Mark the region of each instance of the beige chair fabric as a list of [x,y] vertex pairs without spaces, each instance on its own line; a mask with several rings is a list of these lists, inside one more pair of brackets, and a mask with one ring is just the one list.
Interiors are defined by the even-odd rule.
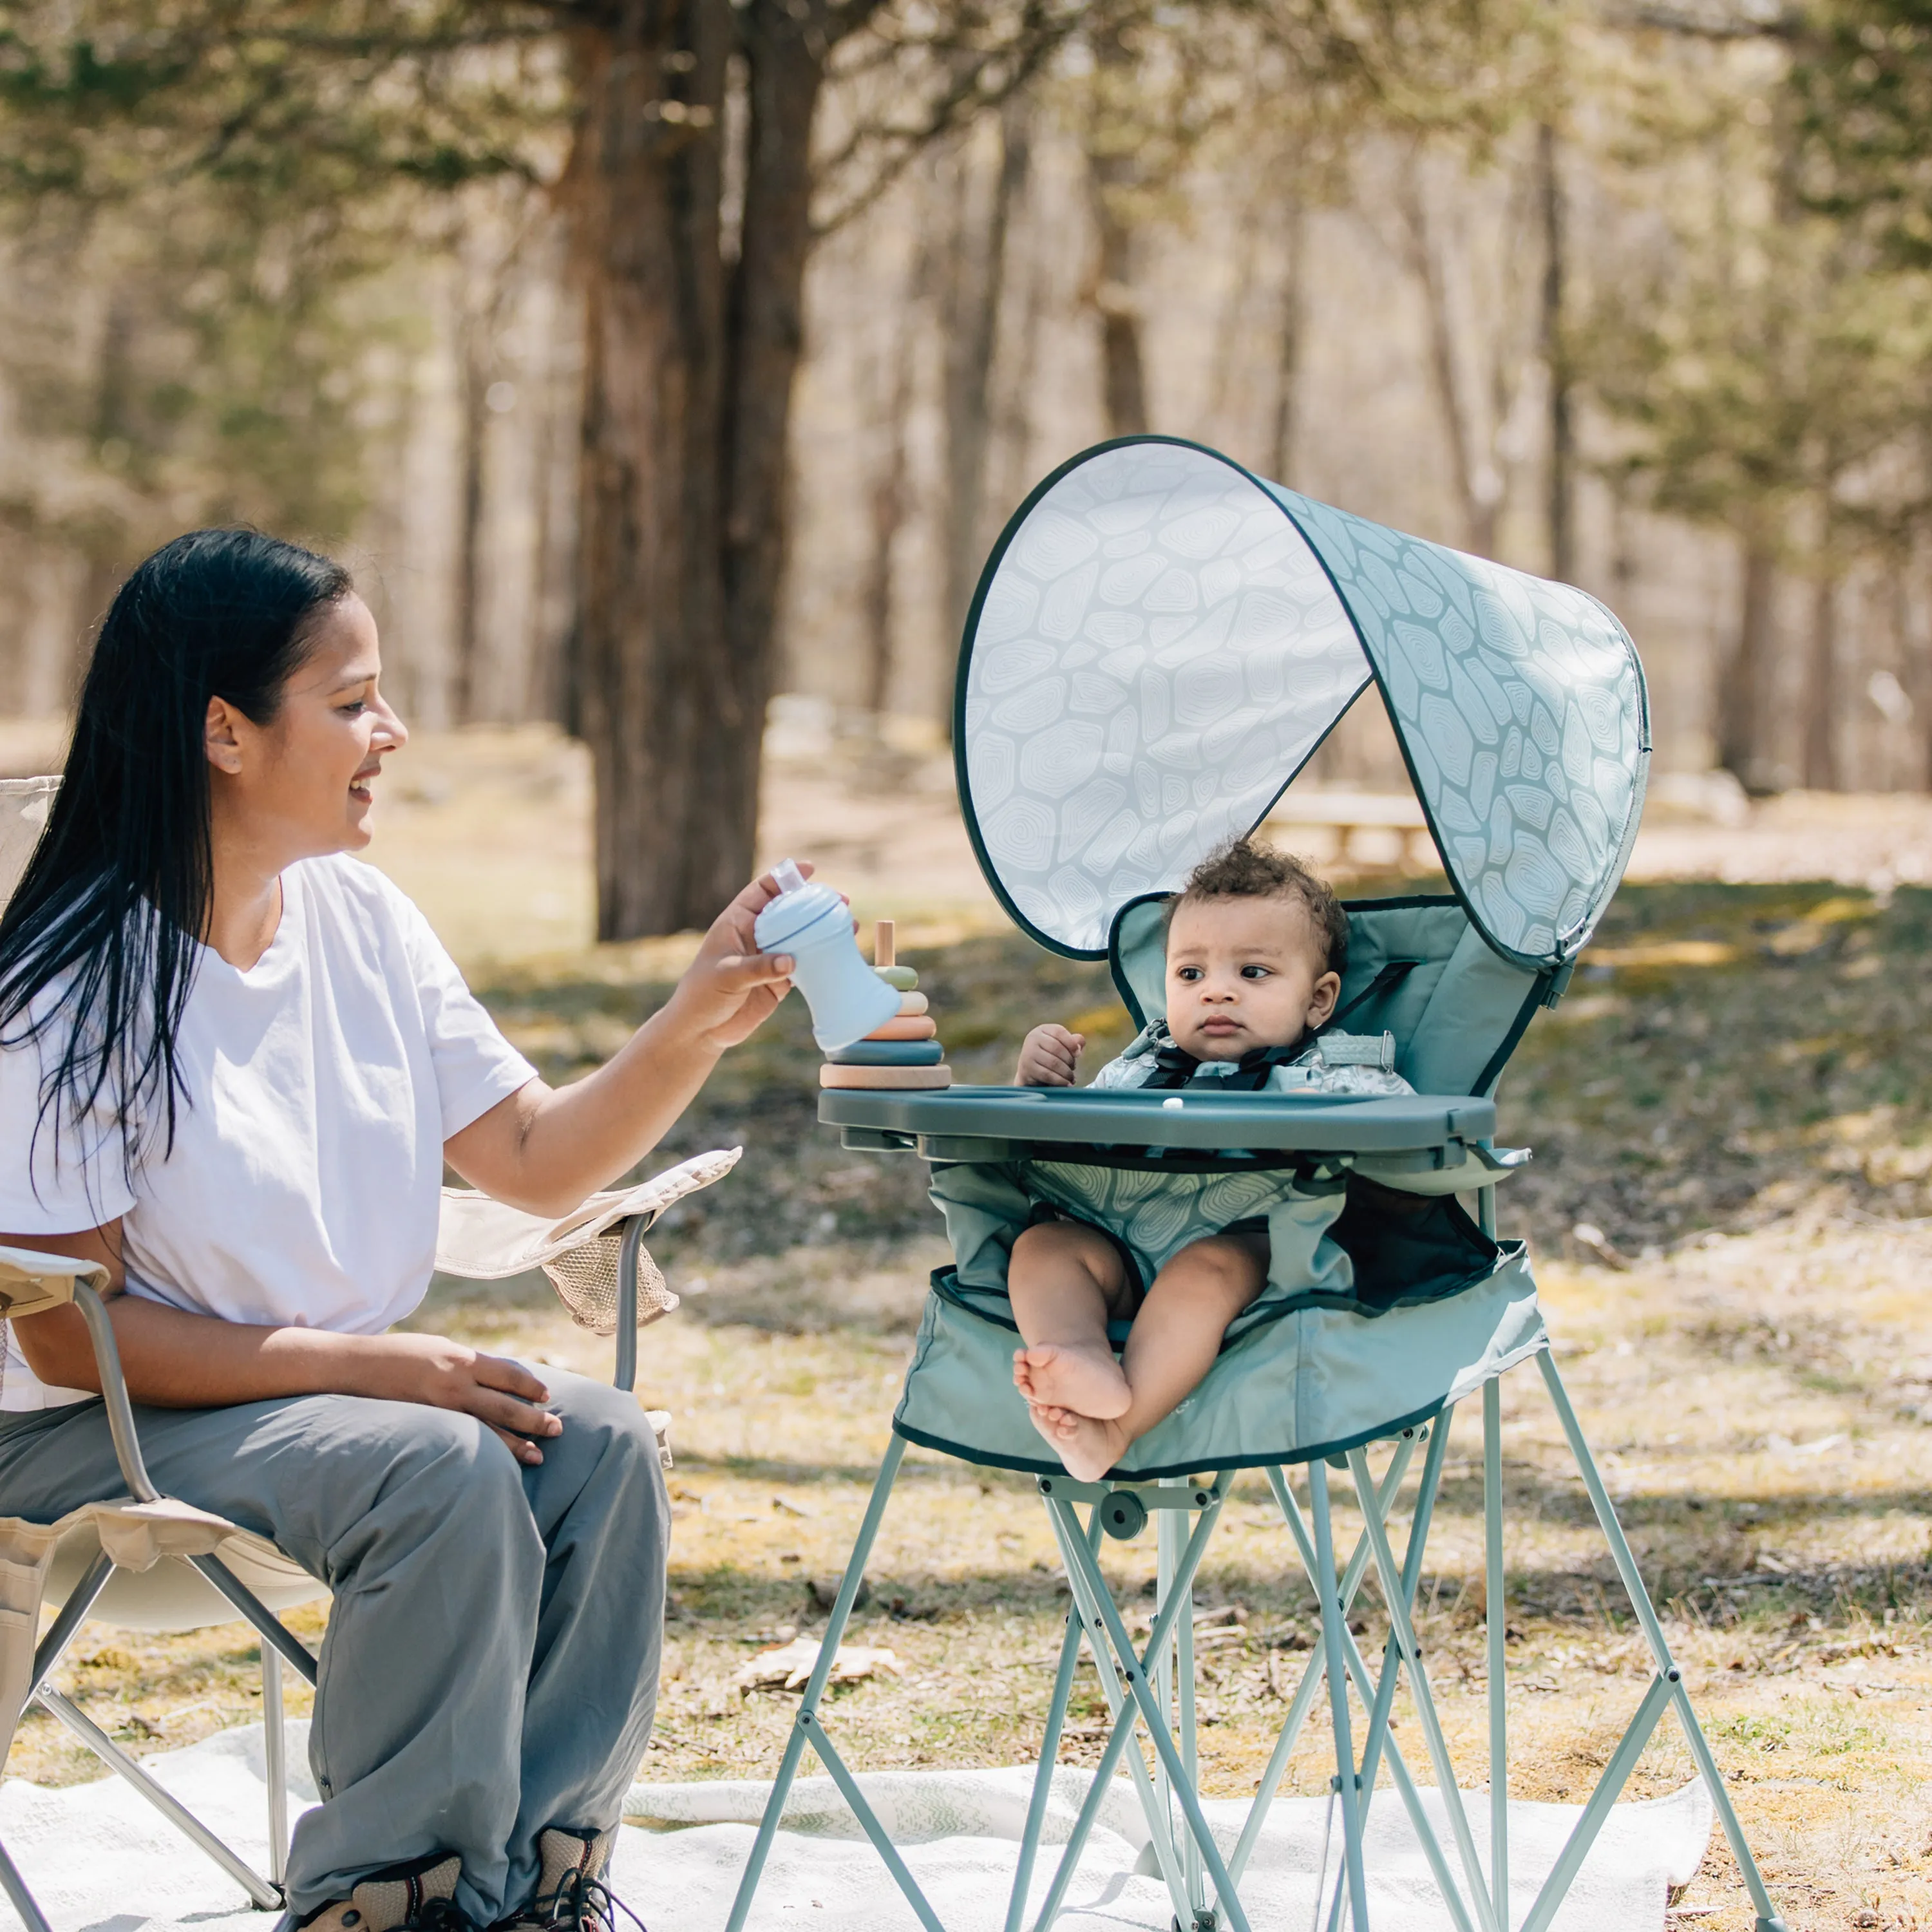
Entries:
[[87,1505],[50,1524],[0,1520],[0,1736],[10,1740],[22,1709],[31,1679],[42,1607],[50,1600],[49,1576],[57,1556],[68,1557],[68,1588],[99,1550],[105,1550],[118,1567],[117,1575],[144,1576],[167,1559],[212,1595],[214,1592],[182,1559],[214,1553],[238,1534],[232,1524],[178,1501],[166,1498],[152,1503],[125,1502]]
[[10,898],[46,821],[53,796],[61,781],[56,776],[0,780],[0,908]]
[[[578,1324],[605,1336],[615,1334],[620,1223],[636,1217],[649,1225],[675,1202],[722,1178],[739,1162],[742,1148],[700,1154],[634,1187],[593,1194],[568,1216],[553,1221],[524,1213],[472,1190],[443,1190],[436,1265],[446,1273],[477,1280],[500,1280],[540,1267]],[[675,1310],[680,1301],[646,1252],[639,1250],[638,1324],[640,1327]]]

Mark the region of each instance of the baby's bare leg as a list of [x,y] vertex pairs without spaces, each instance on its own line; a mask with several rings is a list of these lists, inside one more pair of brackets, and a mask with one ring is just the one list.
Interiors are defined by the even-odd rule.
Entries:
[[1258,1295],[1266,1280],[1269,1246],[1265,1235],[1222,1234],[1192,1243],[1175,1255],[1157,1276],[1130,1333],[1123,1365],[1131,1400],[1113,1418],[1080,1418],[1059,1445],[1064,1466],[1078,1480],[1096,1481],[1118,1463],[1130,1444],[1166,1418],[1205,1376],[1217,1355],[1227,1326]]
[[1015,1383],[1030,1406],[1108,1418],[1122,1413],[1129,1402],[1127,1382],[1107,1340],[1107,1322],[1124,1304],[1129,1288],[1124,1262],[1114,1246],[1095,1229],[1075,1223],[1055,1221],[1038,1223],[1024,1232],[1015,1243],[1008,1270],[1009,1295],[1025,1346],[1015,1352]]

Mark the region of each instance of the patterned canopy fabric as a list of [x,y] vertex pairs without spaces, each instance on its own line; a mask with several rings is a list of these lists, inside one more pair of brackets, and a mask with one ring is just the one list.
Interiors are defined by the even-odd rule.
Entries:
[[1174,888],[1216,844],[1253,828],[1369,682],[1378,682],[1448,874],[1484,938],[1516,964],[1553,969],[1580,951],[1621,875],[1641,811],[1649,741],[1645,688],[1636,652],[1617,620],[1587,594],[1379,526],[1257,479],[1213,451],[1151,437],[1102,446],[1072,460],[1036,490],[1004,531],[984,572],[962,647],[955,743],[963,809],[988,880],[1025,929],[1058,952],[1100,957],[1118,910],[1142,894]]

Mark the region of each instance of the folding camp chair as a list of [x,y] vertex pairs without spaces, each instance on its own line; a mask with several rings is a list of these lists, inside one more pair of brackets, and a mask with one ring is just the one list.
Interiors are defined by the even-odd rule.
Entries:
[[[729,1932],[743,1927],[806,1745],[818,1753],[928,1932],[944,1929],[825,1728],[827,1679],[908,1443],[1034,1476],[1062,1552],[1072,1598],[1006,1923],[1008,1932],[1054,1921],[1116,1770],[1132,1775],[1178,1929],[1249,1932],[1242,1879],[1305,1720],[1325,1695],[1342,1850],[1324,1922],[1370,1932],[1364,1826],[1386,1772],[1458,1932],[1546,1932],[1664,1710],[1674,1710],[1754,1901],[1760,1932],[1782,1929],[1551,1354],[1524,1244],[1495,1238],[1495,1188],[1528,1154],[1494,1146],[1496,1083],[1534,1015],[1556,1002],[1624,866],[1641,812],[1649,734],[1642,668],[1622,626],[1584,593],[1394,533],[1256,478],[1210,450],[1145,437],[1090,450],[1047,478],[1007,526],[982,575],[960,656],[954,739],[964,818],[988,883],[1022,931],[1065,957],[1104,958],[1136,1024],[1162,1012],[1165,900],[1221,840],[1255,829],[1344,712],[1372,682],[1388,710],[1451,892],[1354,904],[1339,1018],[1352,1033],[1388,1032],[1413,1096],[956,1088],[930,1093],[828,1090],[819,1112],[851,1149],[914,1153],[928,1162],[955,1261],[936,1273],[883,1462],[737,1894]],[[1194,1190],[1220,1222],[1268,1214],[1270,1276],[1198,1390],[1099,1483],[1071,1480],[1033,1430],[1012,1382],[1006,1257],[1037,1202],[1105,1204],[1111,1226]],[[1534,1887],[1510,1876],[1500,1376],[1535,1361],[1652,1659],[1649,1686],[1554,1866]],[[1197,1791],[1191,1588],[1232,1479],[1243,1469],[1264,1474],[1320,1609],[1321,1633],[1239,1836],[1217,1841]],[[1414,1608],[1454,1409],[1481,1397],[1489,1691],[1489,1799],[1476,1816],[1459,1785],[1416,1639]],[[1061,1730],[1082,1652],[1090,1652],[1114,1721],[1086,1801],[1041,1898],[1033,1885]],[[1134,1538],[1152,1514],[1158,1520],[1156,1611],[1144,1643],[1132,1642],[1096,1560],[1102,1537]],[[1390,1723],[1397,1684],[1407,1684],[1440,1798],[1440,1827]],[[1378,1669],[1352,1634],[1348,1610],[1371,1572],[1390,1627]],[[1353,1552],[1337,1550],[1330,1490],[1339,1473],[1364,1520]]]
[[[106,1276],[98,1264],[0,1247],[0,1324],[72,1302],[87,1323],[126,1498],[89,1504],[50,1525],[0,1518],[0,1737],[10,1746],[24,1706],[37,1700],[222,1868],[260,1910],[279,1910],[288,1835],[282,1671],[285,1663],[313,1686],[319,1660],[280,1621],[280,1613],[328,1596],[327,1586],[268,1542],[219,1517],[159,1494],[146,1469],[110,1324],[100,1292]],[[176,1634],[239,1619],[260,1634],[269,1827],[268,1871],[260,1874],[198,1820],[74,1701],[52,1686],[49,1676],[85,1622]],[[469,1190],[443,1190],[436,1260],[440,1272],[469,1279],[500,1280],[541,1268],[578,1324],[615,1340],[615,1385],[634,1387],[637,1328],[678,1306],[641,1240],[645,1231],[676,1200],[724,1177],[740,1157],[730,1150],[702,1154],[638,1186],[595,1195],[561,1221],[544,1221]],[[0,908],[16,884],[46,818],[58,779],[0,780]],[[47,1932],[44,1916],[2,1844],[0,1887],[31,1932]],[[669,1415],[648,1412],[668,1465]],[[48,1608],[58,1612],[43,1634],[40,1620]]]

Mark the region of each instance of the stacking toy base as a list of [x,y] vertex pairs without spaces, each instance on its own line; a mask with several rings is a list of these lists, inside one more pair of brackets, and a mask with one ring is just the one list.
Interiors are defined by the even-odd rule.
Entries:
[[950,1065],[914,1066],[866,1066],[826,1064],[820,1068],[820,1084],[824,1089],[928,1090],[949,1088],[952,1082]]

